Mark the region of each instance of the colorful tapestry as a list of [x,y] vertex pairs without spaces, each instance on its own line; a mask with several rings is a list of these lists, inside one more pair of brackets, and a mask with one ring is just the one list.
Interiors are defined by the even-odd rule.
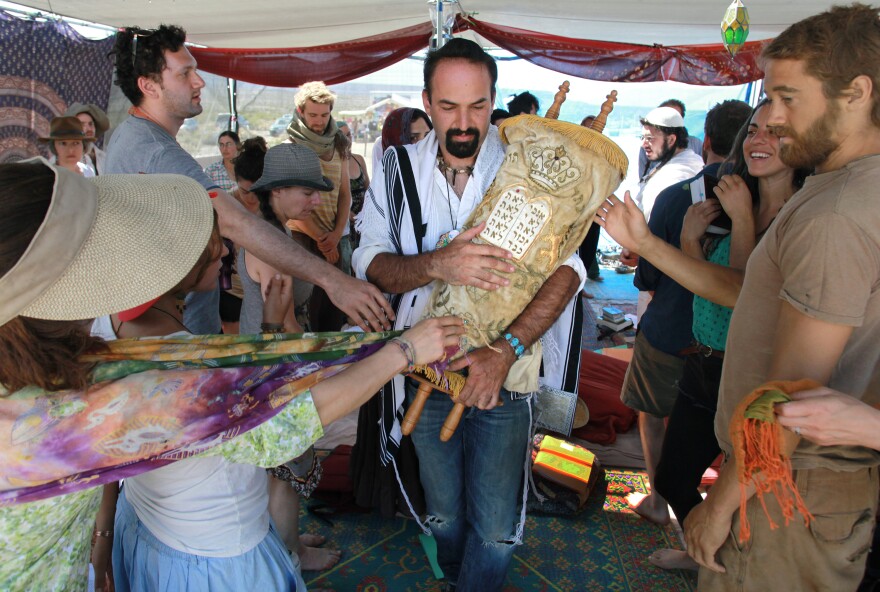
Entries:
[[27,502],[65,494],[138,474],[181,459],[191,457],[256,427],[276,415],[286,403],[324,379],[338,373],[348,365],[371,354],[397,333],[326,333],[298,336],[280,335],[185,336],[162,339],[119,340],[108,343],[108,352],[86,357],[97,364],[92,373],[91,385],[84,391],[47,392],[32,386],[8,395],[0,389],[0,505]]
[[114,36],[98,41],[87,40],[63,21],[25,20],[0,10],[0,55],[4,56],[0,64],[0,162],[11,162],[39,155],[49,157],[46,145],[38,142],[38,138],[47,136],[51,119],[62,114],[73,102],[92,103],[106,110],[111,90],[113,65],[108,55],[112,48]]

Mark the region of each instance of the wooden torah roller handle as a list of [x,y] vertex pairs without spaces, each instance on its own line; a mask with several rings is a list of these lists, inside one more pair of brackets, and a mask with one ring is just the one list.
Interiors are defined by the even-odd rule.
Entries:
[[417,425],[426,402],[433,389],[433,385],[429,382],[415,375],[409,375],[417,379],[420,383],[414,400],[408,409],[404,417],[401,427],[403,435],[410,435]]
[[[420,383],[414,400],[405,414],[401,429],[403,435],[410,435],[417,425],[426,402],[431,393],[435,389],[451,395],[448,390],[439,387],[422,376],[417,374],[407,375]],[[457,402],[448,415],[441,429],[440,437],[441,441],[448,441],[454,433],[459,423],[465,407]]]
[[465,409],[464,405],[460,403],[456,403],[448,415],[440,431],[440,441],[447,442],[455,432]]

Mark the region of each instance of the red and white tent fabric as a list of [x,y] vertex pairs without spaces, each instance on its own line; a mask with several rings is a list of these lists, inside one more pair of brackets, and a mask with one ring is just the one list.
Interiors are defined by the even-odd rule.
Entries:
[[[751,18],[750,43],[732,60],[720,43],[719,25],[729,0],[680,0],[674,3],[625,0],[601,3],[589,0],[462,0],[455,30],[480,37],[527,60],[570,75],[600,80],[627,81],[673,80],[702,85],[740,84],[762,77],[755,61],[762,41],[773,37],[789,24],[830,7],[828,0],[781,1],[777,0],[750,0],[747,4]],[[427,4],[421,0],[390,0],[379,3],[362,0],[324,0],[320,2],[265,0],[256,3],[222,0],[40,0],[22,2],[34,8],[115,27],[134,25],[147,28],[170,22],[185,27],[190,42],[207,47],[195,50],[201,69],[240,80],[276,86],[294,86],[318,77],[330,83],[341,82],[381,69],[426,47],[431,33]]]

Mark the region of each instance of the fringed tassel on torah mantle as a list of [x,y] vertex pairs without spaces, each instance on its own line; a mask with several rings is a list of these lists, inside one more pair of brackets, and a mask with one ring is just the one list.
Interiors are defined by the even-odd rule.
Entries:
[[730,435],[733,443],[741,494],[739,540],[746,541],[751,536],[746,511],[747,499],[746,488],[751,482],[756,488],[756,493],[773,530],[778,527],[771,519],[766,505],[765,494],[776,496],[787,526],[797,509],[808,525],[812,516],[801,497],[793,480],[790,457],[800,438],[777,422],[774,408],[775,404],[790,401],[789,394],[818,387],[818,383],[812,380],[776,381],[766,383],[749,394],[738,405],[730,425]]

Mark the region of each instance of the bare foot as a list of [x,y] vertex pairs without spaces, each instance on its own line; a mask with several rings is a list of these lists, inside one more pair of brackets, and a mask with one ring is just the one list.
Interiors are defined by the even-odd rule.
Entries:
[[301,533],[299,536],[299,540],[301,544],[311,547],[319,547],[326,542],[326,538],[322,535],[306,533]]
[[301,569],[305,571],[320,571],[328,569],[334,566],[339,560],[341,556],[341,551],[334,549],[322,549],[301,545],[298,554],[301,564]]
[[626,497],[626,500],[631,509],[639,515],[652,523],[664,526],[670,524],[670,516],[665,501],[658,497],[653,495],[647,495],[640,493],[633,493]]
[[679,569],[684,569],[698,571],[699,565],[684,551],[672,549],[659,549],[649,556],[649,562],[656,566],[666,570]]

